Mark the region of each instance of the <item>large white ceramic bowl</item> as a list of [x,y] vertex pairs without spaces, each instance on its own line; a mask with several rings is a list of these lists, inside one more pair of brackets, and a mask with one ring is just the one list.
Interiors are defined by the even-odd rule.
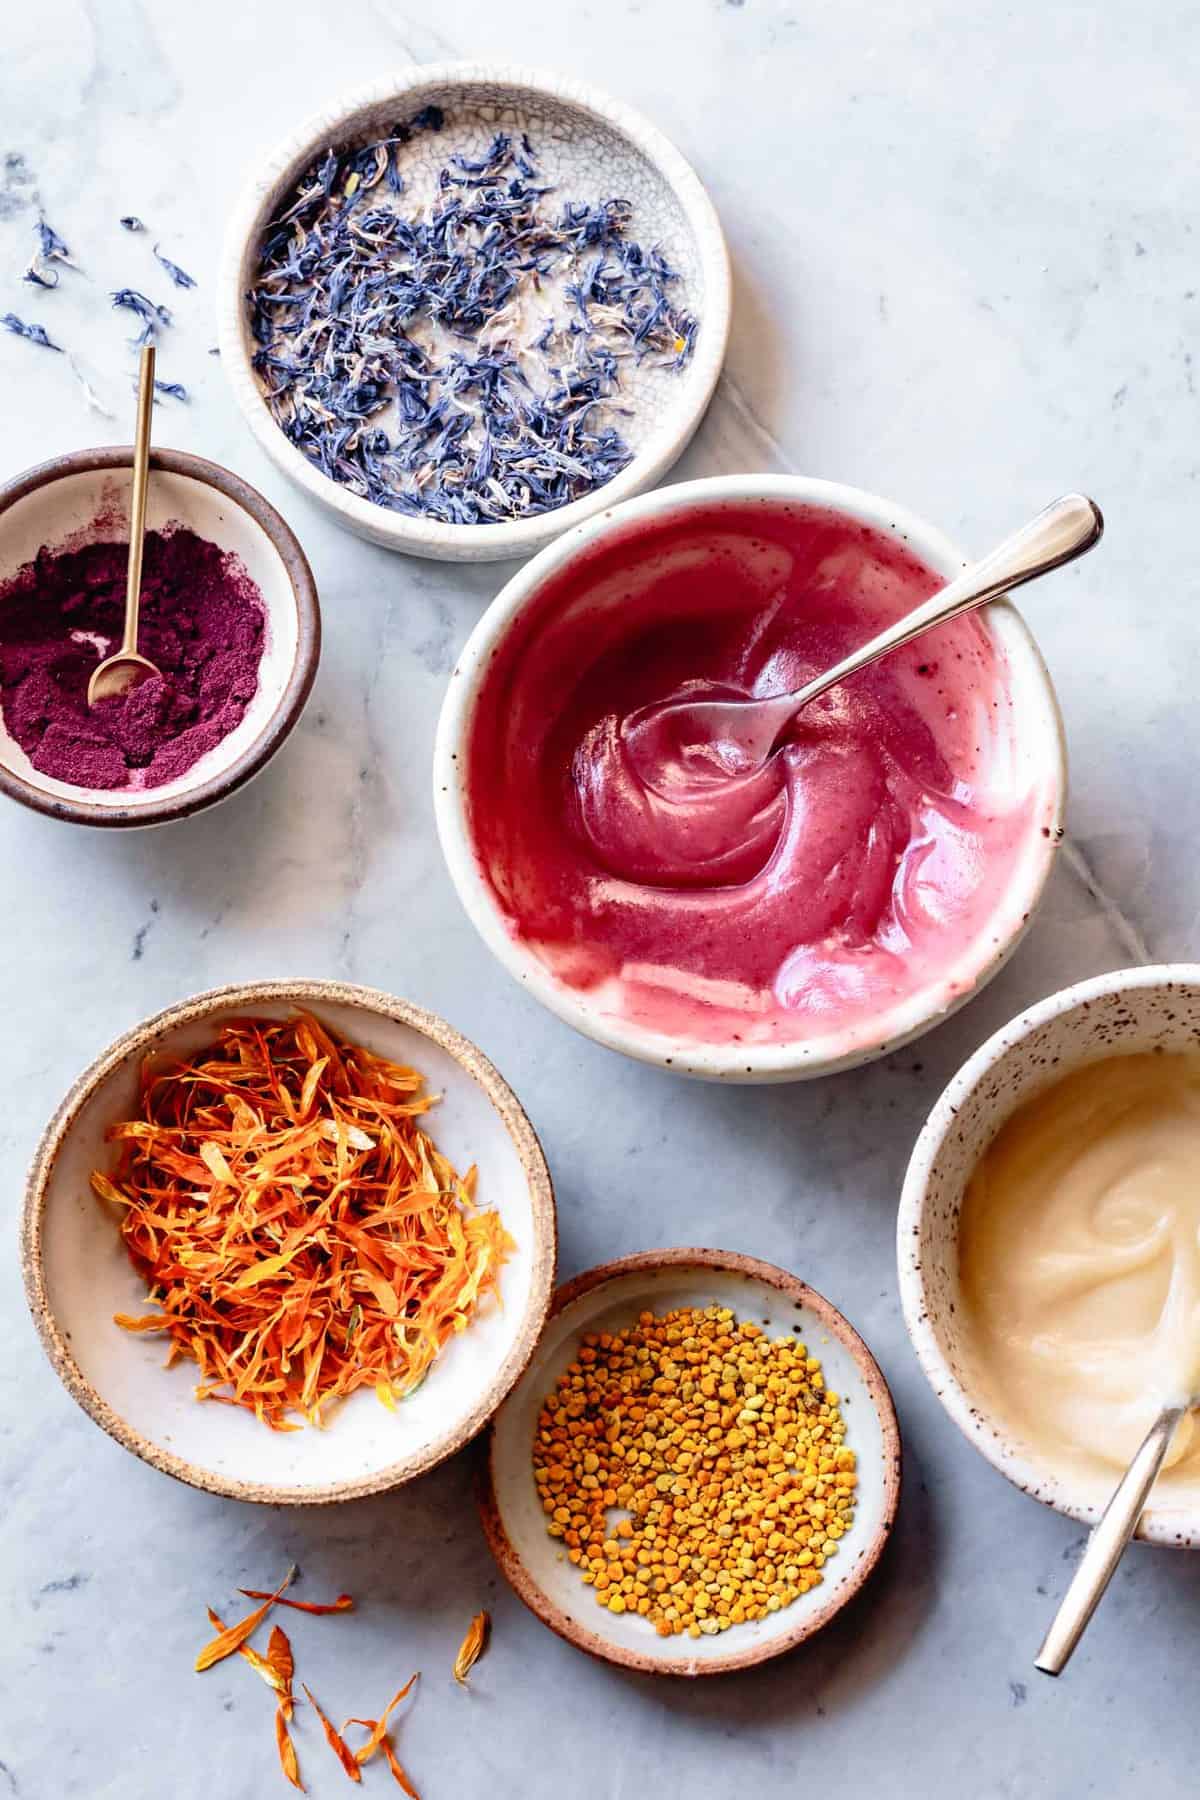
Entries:
[[434,795],[437,826],[449,871],[468,915],[498,960],[538,1000],[576,1029],[614,1050],[687,1076],[750,1083],[806,1079],[862,1064],[911,1040],[953,1013],[996,973],[1024,935],[1045,885],[1061,836],[1066,784],[1066,745],[1054,690],[1036,643],[1014,605],[1002,600],[979,615],[1005,659],[1017,728],[1012,776],[1013,792],[1035,794],[1017,868],[986,934],[934,987],[923,989],[889,1013],[877,1028],[830,1033],[800,1041],[768,1044],[695,1042],[666,1036],[629,1020],[558,979],[515,932],[477,858],[470,830],[466,766],[474,709],[493,657],[544,587],[606,540],[646,525],[732,501],[819,507],[901,539],[910,552],[949,580],[967,561],[940,532],[900,506],[856,488],[806,477],[751,474],[715,477],[659,489],[573,529],[518,572],[487,609],[458,658],[441,711],[434,753]]
[[[522,66],[446,62],[393,74],[336,99],[257,163],[228,226],[219,288],[218,323],[222,366],[254,435],[279,468],[344,526],[381,546],[436,559],[480,562],[529,555],[572,526],[661,479],[689,442],[707,407],[726,353],[731,309],[731,279],[727,249],[717,214],[696,173],[669,140],[631,108],[583,83]],[[430,104],[442,108],[448,120],[443,134],[430,140],[440,159],[459,149],[478,156],[498,130],[528,131],[544,173],[564,201],[629,197],[635,209],[630,232],[644,248],[659,244],[684,280],[680,292],[699,322],[695,351],[686,369],[675,374],[646,367],[626,377],[625,393],[636,402],[635,414],[621,422],[634,459],[606,485],[562,508],[506,523],[458,526],[404,515],[355,496],[319,471],[289,442],[271,415],[251,360],[254,350],[245,297],[254,280],[264,228],[274,219],[298,178],[329,147],[348,148],[371,143]]]
[[[149,531],[182,525],[239,559],[261,594],[267,624],[256,692],[236,728],[172,782],[141,789],[92,789],[61,781],[38,770],[0,720],[0,791],[36,810],[68,822],[103,827],[149,826],[182,819],[223,799],[258,773],[276,752],[299,719],[316,674],[320,649],[320,614],[313,577],[301,547],[282,517],[254,488],[227,469],[188,453],[159,449],[151,451],[146,524]],[[0,487],[0,581],[9,581],[42,549],[78,548],[89,541],[128,542],[131,447],[81,449],[25,471]]]
[[[526,1367],[544,1324],[553,1288],[556,1254],[554,1199],[546,1164],[532,1126],[506,1083],[479,1050],[437,1016],[375,990],[330,982],[288,980],[217,989],[171,1007],[121,1037],[80,1076],[47,1126],[30,1172],[22,1228],[22,1258],[27,1296],[45,1351],[73,1397],[113,1438],[158,1468],[196,1486],[236,1498],[277,1503],[314,1503],[352,1498],[399,1486],[443,1460],[477,1433]],[[365,1389],[350,1397],[325,1428],[276,1433],[241,1408],[195,1401],[196,1366],[185,1358],[166,1370],[162,1338],[134,1336],[113,1324],[114,1312],[145,1312],[145,1285],[135,1273],[111,1218],[89,1190],[90,1172],[114,1164],[104,1131],[115,1121],[136,1116],[139,1073],[144,1058],[193,1052],[212,1040],[221,1021],[237,1017],[285,1018],[299,1008],[309,1010],[344,1037],[420,1071],[441,1100],[424,1121],[436,1143],[458,1167],[479,1166],[479,1204],[496,1208],[516,1245],[500,1276],[499,1300],[487,1301],[466,1331],[449,1342],[421,1386],[390,1413]]]
[[[1022,1427],[982,1365],[960,1297],[958,1223],[967,1182],[986,1148],[1018,1106],[1077,1067],[1114,1055],[1151,1051],[1195,1051],[1200,1045],[1200,965],[1151,965],[1095,977],[1048,997],[1002,1028],[975,1053],[945,1090],[917,1141],[906,1175],[898,1218],[899,1287],[906,1325],[921,1365],[943,1407],[974,1447],[1022,1491],[1087,1525],[1097,1522],[1119,1476],[1089,1478],[1073,1468],[1052,1465],[1030,1446]],[[1153,1495],[1137,1531],[1148,1542],[1171,1546],[1200,1546],[1200,1474],[1185,1482],[1176,1474]]]

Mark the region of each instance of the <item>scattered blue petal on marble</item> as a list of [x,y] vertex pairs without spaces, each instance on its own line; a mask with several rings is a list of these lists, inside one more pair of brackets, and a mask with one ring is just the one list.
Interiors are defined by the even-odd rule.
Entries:
[[59,285],[60,271],[58,264],[77,271],[77,265],[71,261],[69,248],[63,239],[48,223],[43,216],[34,223],[40,246],[21,278],[26,282],[47,289],[53,289]]
[[153,253],[156,259],[166,272],[177,287],[185,289],[196,288],[197,281],[177,264],[163,254],[157,244],[153,248]]
[[[544,205],[554,187],[542,180],[529,136],[498,131],[481,157],[452,153],[438,175],[436,198],[422,213],[408,217],[394,202],[406,190],[395,152],[418,132],[443,129],[441,109],[427,108],[377,142],[342,154],[328,148],[301,178],[290,201],[263,234],[257,283],[247,296],[257,369],[268,406],[287,439],[321,472],[361,497],[393,510],[455,524],[499,522],[559,508],[608,481],[631,461],[633,452],[612,417],[623,411],[621,365],[625,360],[678,371],[693,354],[698,325],[677,294],[681,278],[656,245],[646,250],[629,236],[634,209],[626,198]],[[540,300],[533,336],[523,309]],[[563,316],[544,309],[565,302]]]
[[66,266],[74,268],[77,266],[70,259],[69,247],[61,237],[48,223],[43,217],[38,220],[36,228],[39,237],[41,257],[48,261],[60,261]]
[[119,223],[126,231],[135,233],[144,232],[146,228],[143,222],[135,215],[125,215],[120,218]]
[[189,394],[184,384],[156,379],[154,385],[155,391],[185,402],[189,400]]
[[160,328],[171,324],[172,316],[167,308],[153,302],[137,290],[123,288],[113,292],[111,298],[113,307],[130,310],[142,321],[143,329],[132,342],[136,345],[143,345],[153,340]]
[[10,312],[0,317],[0,324],[8,331],[42,347],[61,353],[63,347],[51,340],[46,330],[41,324],[24,322],[14,313]]

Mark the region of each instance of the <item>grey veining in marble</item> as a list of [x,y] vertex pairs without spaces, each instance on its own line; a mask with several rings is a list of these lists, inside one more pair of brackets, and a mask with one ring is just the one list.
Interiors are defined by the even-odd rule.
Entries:
[[[402,1745],[425,1799],[484,1793],[601,1799],[800,1790],[992,1800],[1195,1794],[1193,1710],[1181,1702],[1200,1620],[1200,1559],[1135,1549],[1065,1680],[1052,1686],[1030,1664],[1079,1542],[1078,1530],[1014,1492],[960,1441],[915,1367],[896,1304],[891,1226],[912,1137],[943,1082],[986,1033],[1037,995],[1105,966],[1200,953],[1196,516],[1200,442],[1194,357],[1200,311],[1195,116],[1200,14],[1177,0],[1056,8],[988,0],[576,0],[439,0],[253,0],[40,0],[0,20],[0,308],[45,321],[75,351],[99,395],[124,420],[132,405],[128,317],[105,309],[105,290],[129,282],[174,306],[160,373],[193,389],[191,407],[159,406],[158,438],[230,463],[280,504],[310,553],[324,602],[327,653],[304,724],[267,775],[219,811],[150,835],[94,836],[0,807],[5,974],[0,1135],[8,1251],[0,1272],[0,1800],[254,1800],[282,1789],[265,1692],[242,1663],[192,1675],[205,1612],[298,1559],[309,1591],[356,1591],[359,1615],[296,1625],[304,1675],[337,1716],[381,1704],[414,1666],[426,1672]],[[286,487],[241,427],[210,348],[211,277],[227,205],[250,161],[328,94],[411,60],[508,55],[585,75],[653,115],[703,173],[729,230],[738,286],[729,372],[681,473],[789,467],[894,494],[972,548],[985,546],[1068,486],[1096,493],[1110,524],[1103,549],[1025,601],[1062,695],[1072,751],[1071,835],[1033,934],[990,991],[927,1041],[871,1069],[805,1088],[719,1092],[625,1064],[545,1016],[495,968],[459,911],[434,844],[428,776],[431,733],[452,656],[505,572],[408,563],[341,534]],[[467,1458],[400,1495],[325,1512],[246,1509],[175,1486],[108,1442],[69,1401],[41,1357],[21,1296],[13,1239],[24,1166],[45,1117],[81,1064],[135,1018],[202,985],[288,971],[359,978],[434,1006],[488,1048],[530,1108],[558,1179],[564,1272],[658,1241],[727,1244],[791,1266],[842,1305],[874,1347],[894,1387],[907,1446],[907,1486],[895,1548],[864,1601],[807,1649],[761,1673],[701,1687],[662,1685],[590,1663],[544,1631],[498,1581],[476,1526]],[[65,360],[0,334],[0,472],[129,432],[89,412]],[[39,201],[86,271],[46,296],[20,282]],[[467,1694],[449,1679],[453,1648],[479,1605],[495,1610],[495,1644]],[[328,1750],[305,1724],[299,1754],[316,1800],[346,1791]],[[202,281],[194,294],[170,291],[149,252],[153,239]],[[118,230],[126,212],[147,220],[146,238]]]

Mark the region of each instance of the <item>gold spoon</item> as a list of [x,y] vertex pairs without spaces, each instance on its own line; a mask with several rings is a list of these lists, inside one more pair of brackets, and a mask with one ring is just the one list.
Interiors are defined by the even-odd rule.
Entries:
[[119,697],[161,671],[137,650],[139,613],[154,383],[155,351],[151,344],[143,348],[140,363],[130,511],[130,535],[124,629],[121,648],[98,664],[90,677],[87,693],[89,707],[101,700]]

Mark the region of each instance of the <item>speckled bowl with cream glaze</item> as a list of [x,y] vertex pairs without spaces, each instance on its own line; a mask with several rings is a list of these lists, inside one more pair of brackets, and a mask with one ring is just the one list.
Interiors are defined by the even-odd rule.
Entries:
[[[118,1442],[164,1472],[214,1493],[273,1504],[333,1502],[400,1487],[458,1450],[478,1432],[517,1380],[536,1347],[550,1305],[556,1262],[555,1206],[549,1174],[534,1130],[510,1088],[480,1050],[437,1016],[376,990],[327,981],[281,980],[217,989],[170,1007],[116,1040],[76,1081],[46,1128],[29,1174],[23,1217],[21,1252],[27,1298],[45,1351],[73,1398]],[[429,1092],[442,1097],[423,1122],[440,1149],[461,1169],[477,1163],[479,1203],[496,1208],[516,1245],[501,1273],[499,1299],[485,1302],[469,1327],[446,1346],[419,1387],[390,1413],[368,1389],[352,1395],[322,1428],[276,1433],[242,1408],[195,1400],[196,1365],[185,1357],[166,1370],[164,1339],[130,1334],[113,1324],[114,1312],[144,1313],[145,1285],[134,1272],[111,1216],[89,1190],[91,1169],[111,1170],[115,1153],[104,1137],[111,1122],[136,1115],[139,1070],[145,1057],[191,1053],[211,1042],[221,1021],[246,1016],[286,1018],[299,1008],[308,1009],[342,1036],[422,1072]]]
[[[916,1143],[905,1180],[898,1218],[898,1275],[904,1317],[917,1357],[943,1407],[974,1447],[1022,1491],[1088,1526],[1096,1523],[1120,1477],[1116,1469],[1108,1482],[1088,1482],[1075,1472],[1053,1467],[1026,1442],[1019,1420],[1006,1414],[1002,1400],[982,1371],[960,1297],[958,1236],[960,1212],[969,1178],[992,1139],[1020,1105],[1076,1068],[1110,1056],[1150,1051],[1200,1051],[1200,965],[1151,965],[1099,976],[1048,997],[995,1033],[962,1068],[940,1098]],[[1198,1474],[1185,1489],[1173,1488],[1169,1501],[1150,1501],[1136,1534],[1151,1544],[1200,1548],[1200,1478]]]
[[[306,121],[282,144],[258,162],[228,227],[219,286],[218,323],[222,368],[259,443],[285,474],[348,529],[384,547],[440,560],[485,561],[529,555],[577,523],[657,482],[684,450],[704,414],[724,361],[730,325],[731,279],[727,249],[715,209],[694,171],[675,147],[635,110],[579,82],[525,67],[449,62],[414,68],[346,94]],[[437,171],[453,151],[479,157],[498,130],[528,131],[544,174],[564,201],[627,197],[635,206],[629,234],[645,247],[660,245],[681,276],[678,296],[700,322],[694,354],[684,371],[674,372],[627,364],[619,404],[633,409],[619,424],[634,455],[627,467],[603,486],[562,508],[498,524],[454,525],[396,512],[352,493],[319,471],[284,435],[265,403],[262,386],[252,366],[253,345],[245,296],[254,283],[262,234],[301,175],[330,146],[350,148],[371,142],[431,103],[446,112],[446,129],[404,145],[399,162],[415,204],[428,197]]]

